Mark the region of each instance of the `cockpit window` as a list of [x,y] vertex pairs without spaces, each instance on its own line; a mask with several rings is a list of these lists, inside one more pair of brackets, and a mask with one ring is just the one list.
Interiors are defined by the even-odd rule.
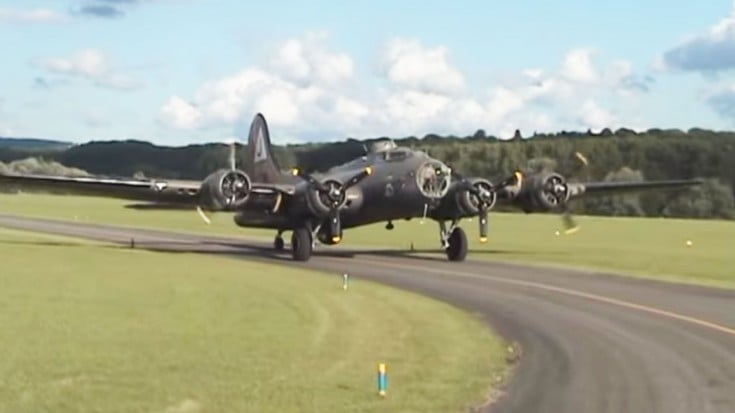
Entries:
[[407,159],[411,153],[403,148],[389,151],[383,152],[383,159],[386,161],[401,161]]

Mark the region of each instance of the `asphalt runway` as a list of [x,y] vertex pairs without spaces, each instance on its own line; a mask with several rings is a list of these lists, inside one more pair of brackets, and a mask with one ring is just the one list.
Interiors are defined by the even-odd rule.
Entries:
[[360,279],[369,279],[425,294],[451,303],[479,315],[501,335],[520,344],[523,354],[499,401],[483,409],[494,412],[655,412],[676,413],[735,412],[735,291],[642,280],[603,274],[557,269],[547,269],[471,260],[461,263],[450,263],[441,258],[421,258],[399,251],[353,250],[320,246],[307,264],[290,261],[290,252],[274,253],[269,243],[244,241],[240,239],[177,234],[169,232],[0,216],[0,226],[82,237],[128,245],[134,238],[136,247],[156,250],[212,253],[306,267],[333,272],[336,277],[348,271],[353,288],[359,288]]

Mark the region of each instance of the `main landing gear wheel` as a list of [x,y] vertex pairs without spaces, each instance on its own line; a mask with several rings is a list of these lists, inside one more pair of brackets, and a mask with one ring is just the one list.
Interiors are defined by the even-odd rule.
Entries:
[[463,229],[459,227],[455,227],[448,238],[448,245],[445,250],[448,258],[451,261],[463,261],[466,257],[468,245],[466,235]]
[[293,229],[291,243],[293,259],[297,261],[306,261],[310,258],[312,250],[312,234],[307,228],[302,227]]
[[274,240],[274,248],[276,251],[280,251],[284,249],[284,240],[281,235],[277,235]]

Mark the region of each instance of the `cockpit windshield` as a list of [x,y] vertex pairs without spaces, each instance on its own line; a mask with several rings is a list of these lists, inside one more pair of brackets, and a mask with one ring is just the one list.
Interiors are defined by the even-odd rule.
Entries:
[[385,139],[380,139],[372,143],[370,147],[370,153],[381,153],[393,150],[397,148],[397,144],[393,140],[388,138],[383,138]]
[[410,157],[411,152],[405,148],[398,148],[390,151],[383,152],[383,160],[390,162],[402,161]]

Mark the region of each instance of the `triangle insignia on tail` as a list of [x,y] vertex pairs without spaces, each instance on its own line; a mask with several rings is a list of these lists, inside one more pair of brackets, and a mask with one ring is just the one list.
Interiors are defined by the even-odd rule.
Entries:
[[254,162],[261,162],[267,160],[268,155],[267,154],[267,149],[265,145],[263,133],[263,128],[258,126],[255,144],[255,151]]

